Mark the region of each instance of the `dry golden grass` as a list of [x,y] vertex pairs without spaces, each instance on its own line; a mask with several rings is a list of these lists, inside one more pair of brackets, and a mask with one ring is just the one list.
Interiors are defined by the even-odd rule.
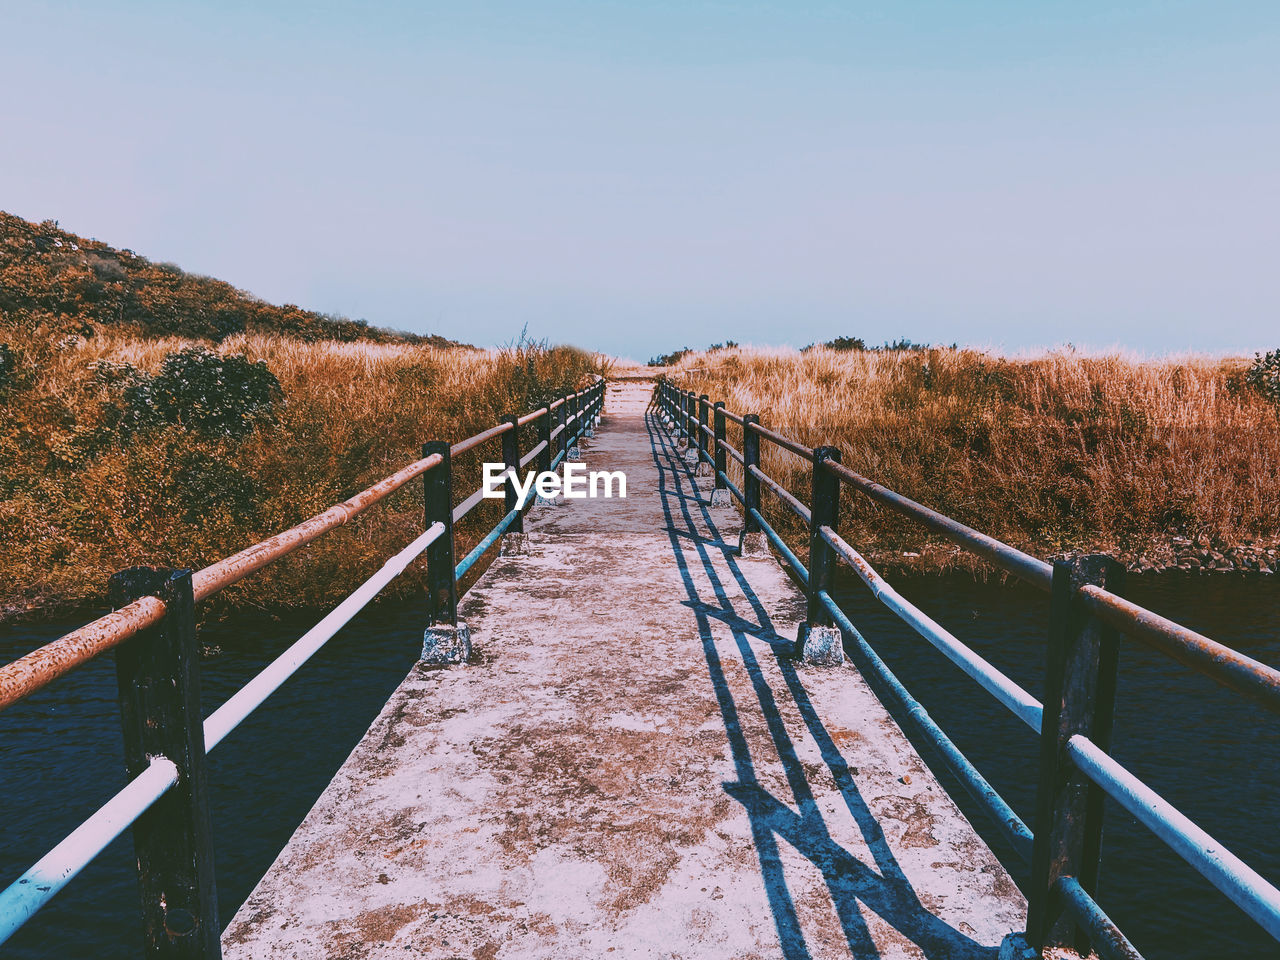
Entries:
[[[103,361],[155,372],[166,355],[193,344],[181,339],[141,340],[102,334],[91,339],[56,342],[7,336],[22,357],[24,384],[7,395],[0,433],[0,534],[7,546],[0,558],[0,612],[25,613],[101,601],[110,572],[135,564],[202,566],[297,523],[418,458],[422,442],[431,439],[460,440],[498,422],[505,414],[526,412],[606,371],[607,360],[573,349],[524,345],[493,351],[397,344],[306,342],[256,335],[236,335],[209,349],[264,361],[283,387],[273,423],[261,425],[243,439],[211,438],[174,425],[117,438],[108,417],[120,390],[97,373]],[[330,603],[372,572],[385,556],[421,532],[422,488],[415,482],[359,518],[227,592],[221,603],[272,608]],[[479,484],[479,461],[501,456],[496,441],[456,462],[458,499]],[[487,502],[459,529],[459,550],[469,547],[500,512]],[[401,595],[419,588],[416,573],[396,582]],[[534,442],[532,426],[525,428],[525,449]]]
[[[1153,360],[1116,355],[1086,356],[1066,349],[1027,357],[1005,357],[974,350],[839,352],[819,347],[803,353],[787,349],[745,348],[687,355],[668,372],[679,385],[727,402],[732,412],[760,414],[761,422],[809,446],[828,444],[839,447],[845,464],[873,480],[1041,557],[1081,549],[1112,550],[1130,559],[1165,556],[1170,538],[1181,535],[1221,546],[1274,541],[1280,531],[1280,418],[1275,407],[1241,383],[1246,361],[1198,356]],[[946,565],[954,549],[926,539],[920,527],[860,498],[847,498],[846,526],[852,542],[886,559],[922,550],[922,565]],[[765,442],[766,470],[808,501],[808,477],[802,462]]]

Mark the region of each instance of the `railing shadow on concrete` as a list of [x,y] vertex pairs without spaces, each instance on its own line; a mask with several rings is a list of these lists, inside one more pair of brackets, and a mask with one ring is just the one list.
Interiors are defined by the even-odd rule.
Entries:
[[[742,505],[744,525],[740,550],[767,555],[771,546],[803,588],[808,606],[795,651],[807,656],[812,638],[817,654],[848,653],[901,723],[922,738],[993,822],[1017,856],[1031,867],[1026,935],[1036,952],[1058,947],[1098,953],[1109,960],[1140,960],[1142,956],[1096,901],[1101,854],[1104,799],[1114,802],[1138,820],[1272,936],[1280,941],[1280,890],[1110,756],[1118,654],[1123,640],[1139,641],[1274,713],[1280,713],[1280,671],[1123,598],[1124,568],[1105,554],[1078,557],[1049,564],[897,493],[843,465],[839,449],[828,446],[809,447],[762,425],[755,414],[730,412],[724,405],[659,377],[653,407],[655,419],[669,429],[696,467],[708,466],[718,498],[730,495]],[[840,494],[844,487],[918,523],[1006,573],[1051,594],[1043,704],[897,592],[840,534]],[[1033,833],[884,663],[832,596],[836,563],[846,563],[876,598],[1039,736],[1040,760]],[[811,497],[809,505],[762,469],[761,439],[810,464]],[[766,489],[803,523],[808,532],[808,559],[804,563],[766,519],[760,497]],[[726,440],[730,421],[739,428],[740,450]]]
[[[667,532],[691,610],[696,616],[700,640],[731,749],[737,780],[723,787],[747,812],[761,872],[783,954],[789,960],[800,960],[811,956],[783,870],[778,845],[780,838],[821,870],[849,948],[858,957],[879,955],[860,908],[862,903],[930,957],[995,958],[999,947],[985,946],[931,914],[922,904],[889,847],[877,819],[863,799],[843,757],[814,708],[795,665],[792,640],[777,634],[769,615],[738,564],[736,547],[724,542],[690,469],[653,417],[647,416]],[[838,844],[831,835],[777,704],[777,697],[751,644],[750,638],[767,643],[778,671],[874,860],[868,865]],[[715,619],[729,628],[800,814],[767,790],[757,776],[741,720],[742,711],[729,686],[710,624]],[[736,611],[710,551],[716,551],[750,608],[755,621]],[[706,579],[713,596],[702,596],[694,572]],[[696,557],[692,567],[688,554],[691,548]]]

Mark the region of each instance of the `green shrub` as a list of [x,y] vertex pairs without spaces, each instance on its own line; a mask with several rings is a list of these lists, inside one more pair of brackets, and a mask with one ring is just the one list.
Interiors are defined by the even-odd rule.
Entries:
[[1245,376],[1246,383],[1273,403],[1280,404],[1280,348],[1264,354],[1257,354]]
[[281,394],[280,384],[264,362],[255,362],[239,356],[220,356],[197,346],[167,355],[155,377],[140,377],[124,390],[125,425],[132,429],[177,423],[206,434],[239,437],[249,432],[257,422],[270,419],[272,406]]
[[838,336],[832,340],[825,342],[824,346],[831,350],[840,351],[862,351],[866,350],[866,345],[864,340],[858,337]]

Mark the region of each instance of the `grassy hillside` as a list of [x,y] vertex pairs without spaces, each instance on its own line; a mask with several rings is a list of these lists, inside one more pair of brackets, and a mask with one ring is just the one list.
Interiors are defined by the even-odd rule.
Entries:
[[[103,601],[108,574],[136,563],[200,567],[301,521],[418,458],[425,439],[458,440],[587,383],[603,361],[576,349],[524,343],[502,350],[477,350],[440,338],[402,334],[289,306],[271,306],[227,284],[40,224],[0,213],[0,543],[0,618],[45,613]],[[394,549],[412,540],[422,524],[421,486],[415,483],[356,521],[220,596],[217,603],[275,608],[331,604],[367,575]],[[479,454],[496,455],[496,446],[459,459],[459,495],[479,485]],[[498,508],[486,503],[459,533],[459,547],[468,547]],[[421,588],[413,572],[394,585],[401,593]]]
[[[1140,570],[1154,567],[1274,569],[1280,530],[1280,395],[1274,383],[1280,352],[1254,362],[1203,357],[1150,361],[1058,351],[1018,360],[966,349],[906,349],[723,349],[682,355],[668,372],[678,384],[724,401],[737,413],[758,413],[763,423],[809,445],[836,444],[846,464],[875,481],[1040,556],[1090,549],[1114,551]],[[920,527],[850,495],[849,542],[893,565],[941,567],[964,561],[950,544],[925,537]],[[807,501],[809,494],[805,464],[765,443],[768,471]],[[767,493],[771,513],[783,519]]]
[[238,333],[272,334],[312,341],[319,340],[423,343],[441,347],[453,345],[452,341],[380,329],[359,321],[316,313],[293,305],[273,306],[220,280],[184,272],[173,264],[152,262],[142,256],[63,231],[52,220],[36,224],[0,211],[0,330],[22,330],[53,338],[111,333],[141,337],[176,336],[217,341]]

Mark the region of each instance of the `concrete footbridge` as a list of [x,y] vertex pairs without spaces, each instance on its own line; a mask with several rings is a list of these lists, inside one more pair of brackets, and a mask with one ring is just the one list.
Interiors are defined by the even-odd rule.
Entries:
[[805,597],[767,551],[739,557],[740,514],[689,461],[650,407],[652,383],[624,381],[611,387],[594,439],[583,441],[580,460],[590,469],[625,471],[627,497],[550,501],[531,510],[523,542],[513,541],[460,603],[473,646],[470,663],[411,671],[225,933],[227,958],[360,957],[989,957],[1025,920],[1025,900],[851,664],[811,665],[791,653],[806,612]]
[[[131,567],[110,578],[113,611],[0,667],[0,711],[108,652],[114,656],[127,782],[79,826],[0,892],[0,945],[125,831],[133,834],[148,960],[635,958],[1027,960],[1097,954],[1109,960],[1140,960],[1140,954],[1098,903],[1104,802],[1121,809],[1210,882],[1249,921],[1280,942],[1280,891],[1110,755],[1119,647],[1140,642],[1272,713],[1280,713],[1280,672],[1124,598],[1124,567],[1102,554],[1044,563],[853,471],[835,446],[810,447],[665,378],[596,381],[461,441],[428,441],[418,460],[306,521],[202,569]],[[206,757],[398,575],[425,560],[427,610],[421,656],[230,923],[218,915]],[[206,717],[201,711],[198,603],[420,483],[422,533]],[[841,494],[867,499],[1050,596],[1039,700],[897,592],[841,534]],[[1039,746],[1034,815],[1024,822],[920,705],[839,605],[834,572],[843,565],[887,608],[1023,724]],[[459,560],[454,530],[489,496],[503,500],[503,517]],[[945,771],[1019,875],[1019,886],[932,771]],[[781,454],[806,463],[807,499],[766,472]],[[495,461],[480,489],[463,496],[453,465]],[[807,533],[807,545],[785,540],[770,522],[789,511]]]

